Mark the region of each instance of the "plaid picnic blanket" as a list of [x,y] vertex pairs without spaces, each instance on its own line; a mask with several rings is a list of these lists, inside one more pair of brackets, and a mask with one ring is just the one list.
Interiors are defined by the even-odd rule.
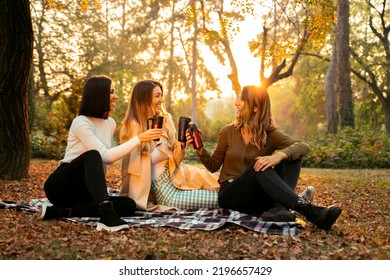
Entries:
[[[156,227],[171,227],[186,230],[203,230],[208,231],[220,229],[229,223],[235,224],[258,233],[292,235],[297,235],[299,232],[299,224],[295,222],[264,222],[261,218],[230,210],[218,208],[212,209],[203,208],[192,210],[176,210],[154,211],[149,212],[145,211],[137,211],[133,216],[127,217],[122,217],[122,219],[129,223],[129,227],[145,227],[149,226]],[[14,209],[33,214],[38,212],[40,207],[47,199],[34,199],[28,202],[20,202],[0,200],[0,209]],[[71,217],[66,219],[73,222],[91,226],[95,226],[100,218],[91,217]],[[109,190],[109,195],[118,195],[116,190]]]

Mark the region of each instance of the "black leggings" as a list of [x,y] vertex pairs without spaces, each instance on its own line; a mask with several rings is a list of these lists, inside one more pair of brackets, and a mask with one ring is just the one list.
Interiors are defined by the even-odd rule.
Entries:
[[264,171],[256,172],[254,169],[254,163],[249,166],[242,174],[231,182],[222,185],[218,197],[218,202],[221,208],[234,210],[249,214],[259,214],[270,209],[275,203],[279,203],[289,208],[293,208],[298,198],[297,194],[294,191],[296,185],[299,177],[301,166],[301,160],[284,161],[273,168],[269,168]]
[[135,203],[131,198],[125,197],[110,197],[107,191],[106,180],[101,155],[95,150],[91,150],[84,153],[69,163],[63,163],[49,176],[44,185],[45,194],[48,199],[53,205],[64,208],[72,208],[72,216],[85,217],[99,217],[98,204],[104,201],[108,200],[112,201],[114,207],[119,216],[128,216],[133,214],[136,208]]

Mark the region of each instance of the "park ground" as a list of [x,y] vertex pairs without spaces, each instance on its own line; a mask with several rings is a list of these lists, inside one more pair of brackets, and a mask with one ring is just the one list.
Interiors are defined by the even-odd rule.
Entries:
[[[308,222],[297,236],[270,235],[257,233],[232,224],[222,229],[210,232],[193,230],[187,231],[170,228],[132,228],[128,231],[115,233],[99,232],[94,228],[61,220],[51,221],[39,221],[31,214],[13,210],[0,209],[0,259],[9,260],[88,259],[92,260],[109,259],[159,259],[210,260],[214,259],[229,260],[257,259],[284,260],[336,260],[340,259],[355,260],[390,260],[390,170],[346,170],[308,169],[304,168],[297,186],[298,193],[310,184],[316,187],[315,203],[321,205],[337,204],[343,208],[343,214],[329,232],[320,230]],[[30,177],[19,181],[0,181],[0,200],[27,201],[44,197],[43,184],[48,175],[56,168],[56,161],[32,160],[30,168]],[[109,187],[119,188],[120,184],[119,162],[109,167],[107,179]]]

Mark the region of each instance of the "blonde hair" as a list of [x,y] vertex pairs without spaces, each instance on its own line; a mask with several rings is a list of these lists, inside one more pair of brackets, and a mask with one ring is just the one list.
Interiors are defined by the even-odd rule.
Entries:
[[[163,93],[162,85],[158,82],[150,80],[144,80],[137,83],[133,88],[125,116],[121,124],[120,135],[120,142],[123,143],[127,141],[133,137],[147,130],[147,119],[153,116],[154,112],[152,108],[152,95],[154,88],[159,87]],[[149,152],[155,147],[155,143],[153,142],[143,143],[143,150],[148,150]],[[162,105],[162,116],[166,115],[166,111]]]
[[242,91],[241,97],[244,102],[244,107],[241,111],[234,124],[237,129],[247,129],[253,136],[251,143],[255,145],[258,149],[262,149],[265,147],[267,140],[267,132],[276,129],[272,116],[271,111],[271,107],[269,95],[266,89],[262,87],[254,86],[245,86]]

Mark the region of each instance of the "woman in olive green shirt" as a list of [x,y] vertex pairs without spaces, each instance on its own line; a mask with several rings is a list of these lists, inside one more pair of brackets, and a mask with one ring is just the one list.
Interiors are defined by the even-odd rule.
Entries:
[[[224,127],[220,133],[217,146],[212,156],[203,148],[196,150],[202,163],[209,171],[214,172],[221,168],[219,180],[221,186],[218,198],[219,205],[224,208],[252,214],[259,214],[270,209],[276,204],[280,204],[287,208],[292,209],[305,216],[307,220],[315,224],[322,229],[329,230],[343,210],[335,205],[327,208],[312,204],[296,194],[293,189],[299,177],[300,161],[309,151],[308,145],[302,142],[292,138],[281,131],[274,125],[271,113],[271,106],[268,93],[263,87],[245,86],[235,102],[237,110],[236,121]],[[274,170],[284,163],[293,163],[291,168],[282,177]]]

